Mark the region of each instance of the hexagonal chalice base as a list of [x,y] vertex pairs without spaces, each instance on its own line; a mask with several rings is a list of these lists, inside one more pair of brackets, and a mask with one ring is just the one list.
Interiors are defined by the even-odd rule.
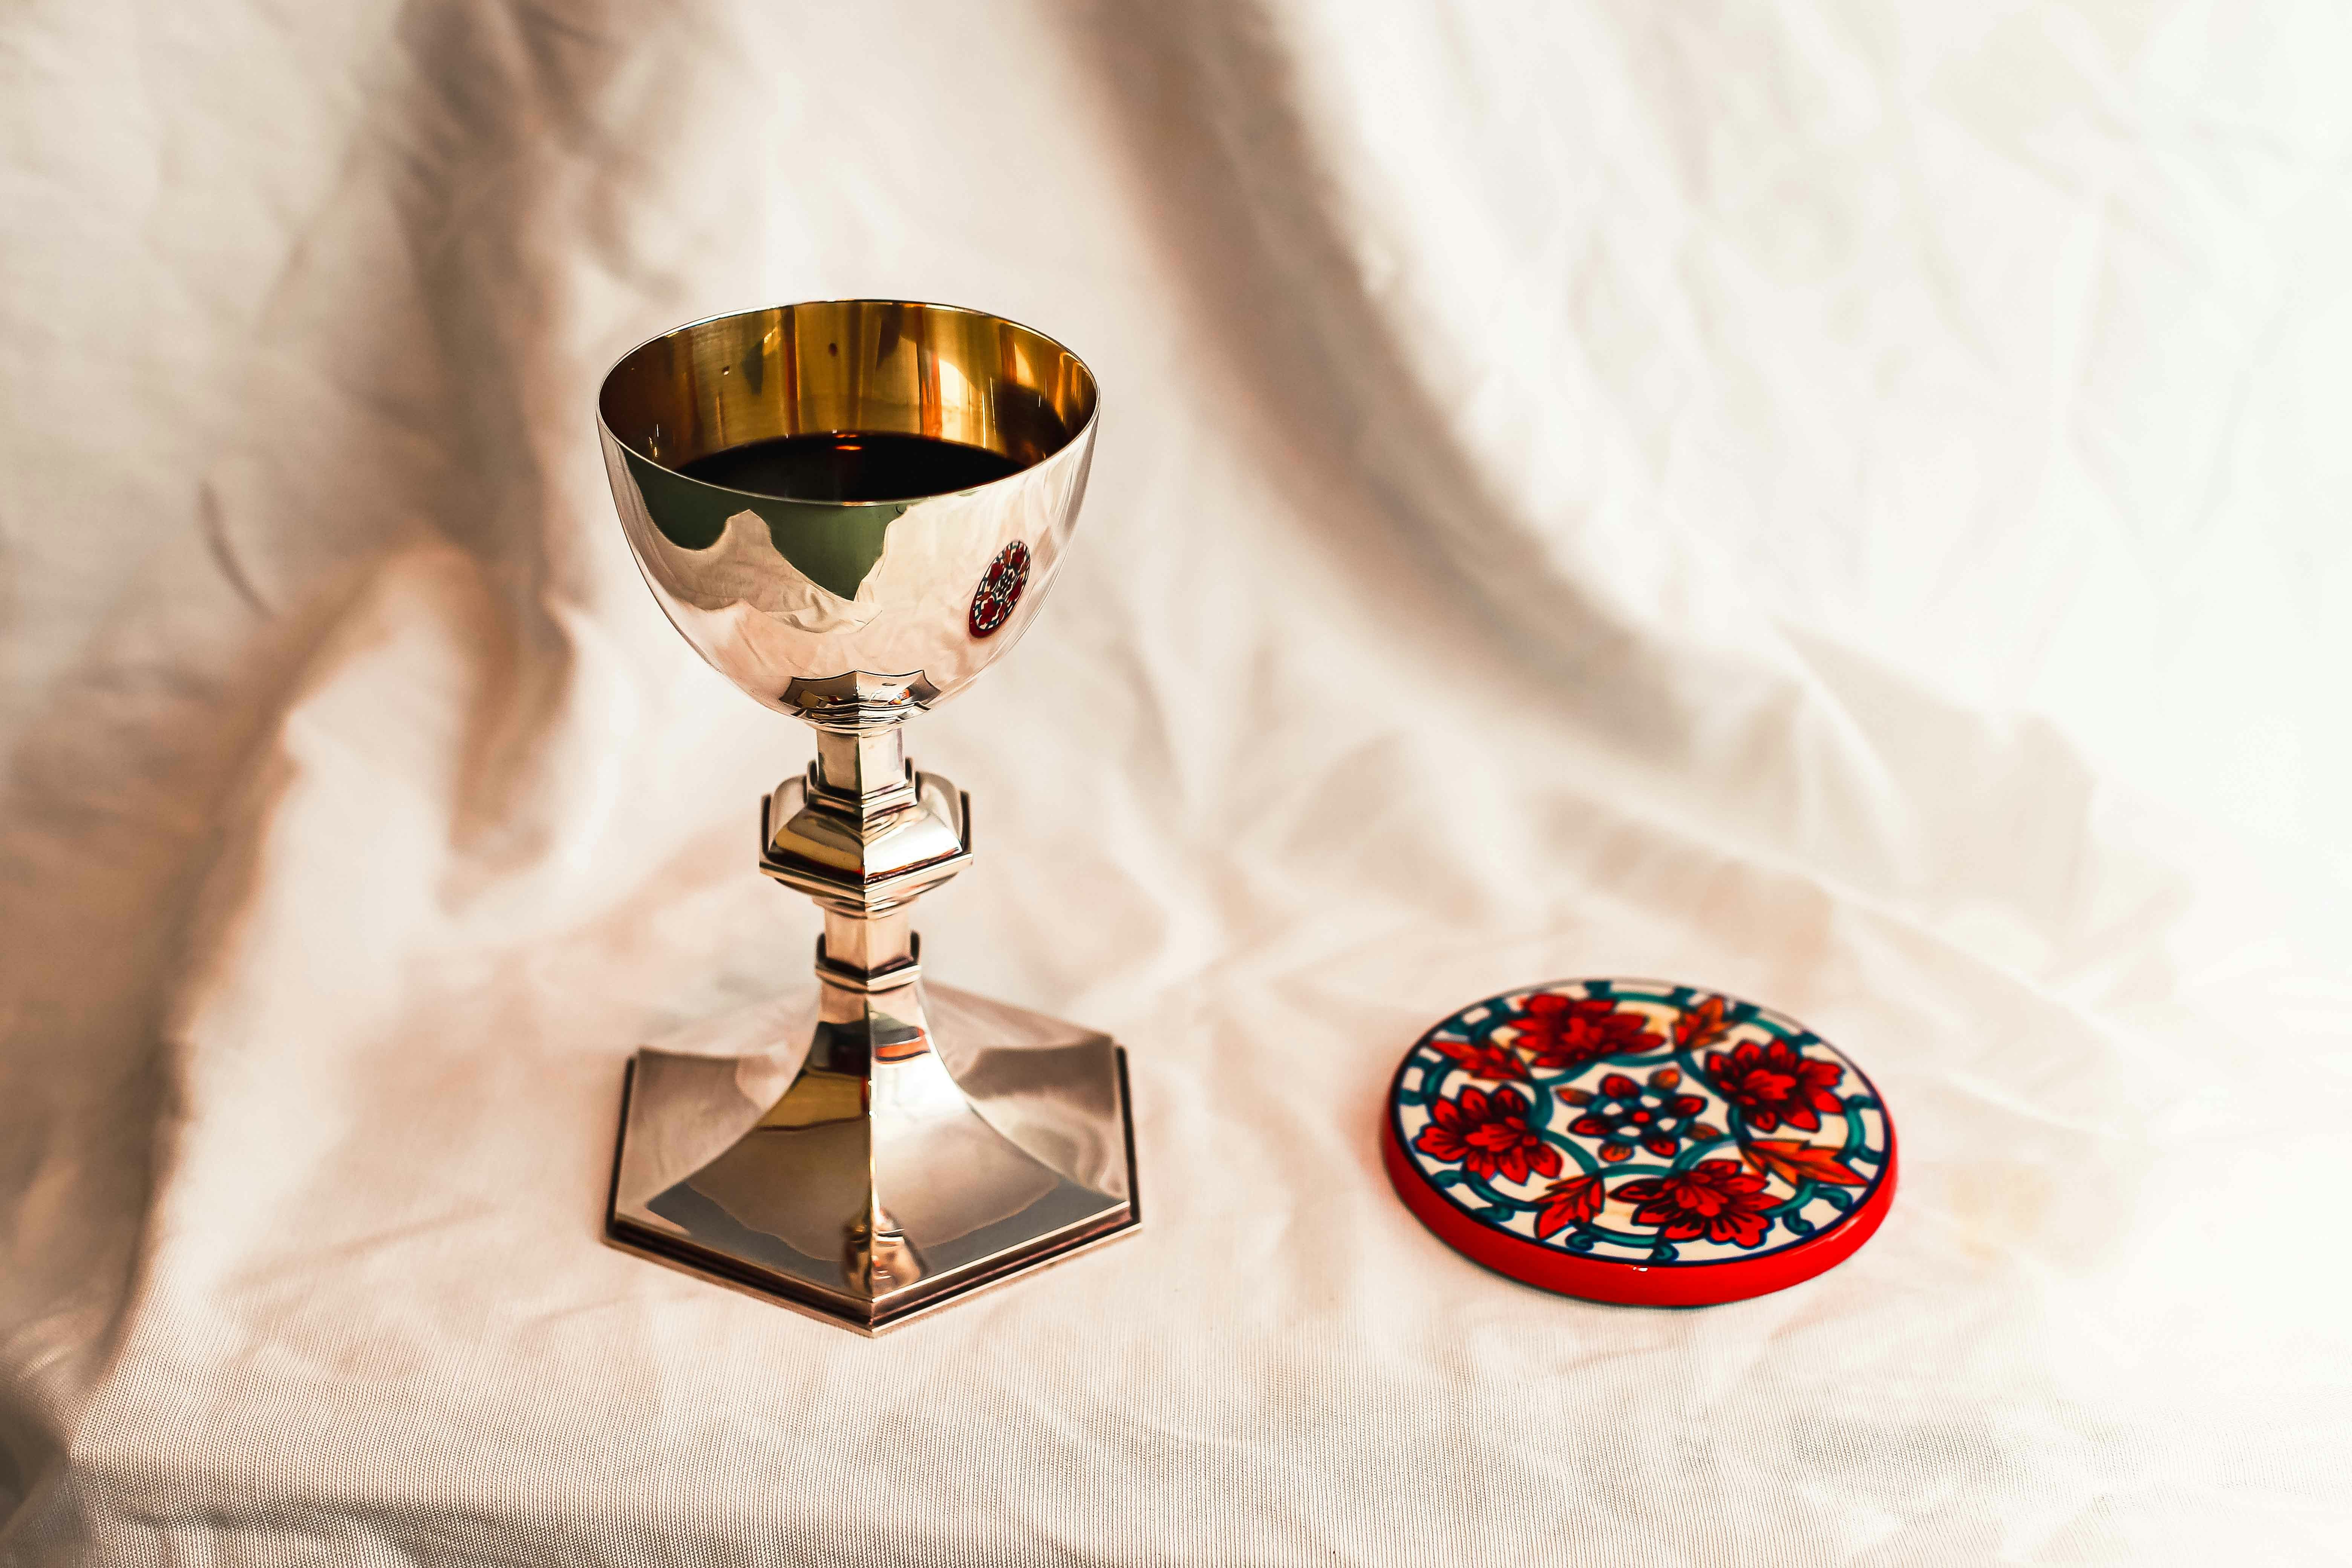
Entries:
[[606,1232],[614,1246],[872,1334],[1132,1231],[1139,1224],[1125,1054],[1108,1036],[946,987],[926,989],[910,974],[902,984],[865,994],[825,984],[815,999],[739,1022],[738,1033],[808,1041],[807,1058],[795,1065],[790,1050],[732,1057],[641,1049],[628,1074]]

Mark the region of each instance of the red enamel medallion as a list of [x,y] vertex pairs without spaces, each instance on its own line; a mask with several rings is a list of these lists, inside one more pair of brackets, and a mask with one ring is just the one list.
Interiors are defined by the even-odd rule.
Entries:
[[1516,1280],[1580,1299],[1631,1305],[1698,1306],[1740,1300],[1791,1286],[1832,1268],[1860,1247],[1883,1222],[1896,1184],[1895,1130],[1876,1089],[1851,1060],[1791,1018],[1752,1004],[1691,987],[1628,979],[1562,982],[1486,1000],[1438,1023],[1405,1055],[1383,1109],[1382,1161],[1401,1200],[1449,1247]]
[[1019,603],[1029,572],[1031,553],[1024,541],[1011,542],[992,559],[974,594],[968,615],[968,628],[971,637],[983,639],[996,633],[1009,619]]

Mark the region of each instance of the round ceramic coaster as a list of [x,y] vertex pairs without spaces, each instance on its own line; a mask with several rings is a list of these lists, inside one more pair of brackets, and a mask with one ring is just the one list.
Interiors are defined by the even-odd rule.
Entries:
[[1514,992],[1472,1005],[1433,1026],[1407,1054],[1391,1086],[1383,1118],[1383,1161],[1400,1198],[1442,1241],[1474,1260],[1524,1283],[1591,1300],[1652,1306],[1707,1306],[1770,1292],[1814,1277],[1852,1255],[1882,1223],[1896,1185],[1895,1129],[1874,1086],[1849,1058],[1793,1019],[1748,1002],[1684,985],[1633,980],[1579,980]]

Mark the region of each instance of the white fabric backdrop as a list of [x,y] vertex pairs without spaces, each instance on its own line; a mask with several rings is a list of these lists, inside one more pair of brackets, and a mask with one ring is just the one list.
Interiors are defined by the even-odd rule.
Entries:
[[[7,793],[0,823],[0,1561],[26,1563],[1493,1563],[2318,1562],[2347,1552],[2352,1381],[2344,1259],[2352,662],[2352,105],[2347,19],[2328,5],[1035,5],[28,0],[0,21]],[[660,1030],[801,982],[814,913],[751,873],[752,801],[809,748],[694,660],[635,580],[592,447],[592,389],[622,348],[687,317],[846,292],[950,300],[1039,323],[1097,366],[1108,420],[1077,549],[1034,636],[912,743],[977,797],[982,859],[921,914],[937,977],[1116,1030],[1132,1049],[1149,1225],[1142,1237],[874,1343],[635,1261],[596,1243],[621,1062]],[[1371,1135],[1386,1073],[1429,1019],[1513,983],[1607,972],[1686,977],[1792,1010],[1866,1063],[1902,1127],[1906,1185],[1885,1230],[1849,1266],[1783,1295],[1694,1314],[1586,1308],[1518,1289],[1444,1253],[1387,1194]]]

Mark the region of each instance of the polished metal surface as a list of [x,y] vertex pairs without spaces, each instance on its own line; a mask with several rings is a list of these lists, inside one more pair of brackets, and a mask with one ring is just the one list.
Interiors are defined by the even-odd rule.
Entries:
[[[945,780],[908,765],[899,724],[961,689],[1019,638],[1052,583],[1081,500],[1097,425],[1094,380],[1074,355],[1032,331],[977,312],[892,301],[830,301],[723,317],[680,329],[632,351],[607,377],[599,404],[607,468],[626,534],[656,600],[703,657],[759,700],[817,726],[816,760],[763,800],[759,868],[823,908],[814,999],[798,1021],[768,1020],[726,1056],[641,1050],[626,1089],[606,1231],[615,1245],[873,1332],[1132,1229],[1138,1222],[1123,1052],[1106,1036],[943,988],[927,995],[907,907],[971,860],[971,802]],[[675,467],[751,440],[839,431],[925,435],[982,446],[1024,466],[1008,476],[955,494],[886,502],[784,501],[699,481]]]
[[[871,1332],[880,1332],[1016,1274],[1128,1233],[1137,1226],[1123,1052],[1106,1036],[908,977],[902,986],[852,1006],[830,985],[805,1030],[777,1031],[783,1055],[741,1058],[642,1050],[632,1064],[607,1226],[614,1243]],[[940,1045],[955,1042],[952,1072]]]
[[[837,729],[888,722],[950,696],[1018,641],[1052,584],[1082,500],[1097,430],[1096,383],[1081,362],[1050,339],[991,315],[932,305],[852,300],[750,311],[683,327],[633,350],[607,374],[598,404],[603,452],[624,526],[646,580],[672,622],[707,660],[765,705]],[[982,447],[1024,465],[1014,475],[956,494],[895,501],[814,502],[779,500],[698,481],[676,470],[698,457],[755,440],[837,431],[929,436]],[[1027,549],[1026,586],[1003,629],[975,637],[968,622],[974,594],[996,557],[1015,542]]]

